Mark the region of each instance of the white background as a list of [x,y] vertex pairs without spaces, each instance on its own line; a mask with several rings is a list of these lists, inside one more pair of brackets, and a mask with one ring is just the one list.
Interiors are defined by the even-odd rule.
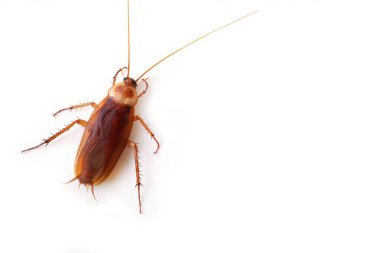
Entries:
[[259,13],[209,37],[171,58],[149,73],[150,87],[148,94],[139,101],[136,110],[149,123],[163,146],[157,155],[153,155],[155,144],[140,126],[135,125],[131,139],[139,143],[144,186],[142,196],[144,213],[139,215],[132,151],[126,150],[110,178],[96,189],[97,201],[82,186],[78,191],[77,183],[62,184],[73,177],[73,164],[83,129],[77,126],[45,148],[21,155],[20,150],[39,143],[41,139],[78,117],[88,119],[91,109],[65,113],[55,119],[51,115],[54,111],[75,103],[94,100],[98,102],[105,96],[116,69],[127,64],[126,1],[62,0],[0,0],[0,55],[1,115],[0,252],[65,252],[69,253],[132,252],[380,252],[380,91],[379,87],[380,49],[379,29],[380,19],[378,1],[343,1],[291,0],[287,1],[223,0],[194,0],[190,1],[158,0],[131,0],[132,77],[136,77],[157,60],[203,33],[256,9],[260,9]]

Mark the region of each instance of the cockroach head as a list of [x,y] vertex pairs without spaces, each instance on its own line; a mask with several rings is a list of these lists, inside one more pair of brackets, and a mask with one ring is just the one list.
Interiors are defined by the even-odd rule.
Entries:
[[135,80],[129,77],[125,77],[123,80],[126,86],[131,86],[135,88],[137,87],[137,84]]
[[117,83],[110,88],[108,92],[109,97],[114,99],[117,103],[122,104],[128,106],[134,106],[137,102],[138,98],[136,90],[136,85],[137,87],[136,81],[133,79],[128,77],[123,79],[123,82]]

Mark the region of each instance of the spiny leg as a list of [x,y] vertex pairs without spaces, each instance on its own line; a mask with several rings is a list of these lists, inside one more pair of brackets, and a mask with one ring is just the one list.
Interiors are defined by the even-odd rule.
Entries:
[[144,122],[140,116],[136,115],[135,117],[134,115],[134,121],[137,121],[138,120],[145,129],[151,136],[155,141],[157,144],[157,148],[155,152],[154,153],[154,154],[158,154],[157,153],[159,149],[160,145],[156,138],[155,137],[154,133],[149,129],[148,125]]
[[55,113],[52,115],[55,117],[60,113],[66,110],[70,110],[82,108],[88,106],[92,106],[95,110],[97,106],[97,104],[93,102],[85,102],[87,103],[83,103],[81,104],[75,105],[59,110]]
[[79,119],[76,120],[72,122],[62,129],[48,138],[43,140],[43,142],[38,145],[35,146],[21,151],[22,153],[39,147],[45,144],[46,145],[56,138],[62,134],[67,131],[76,124],[78,124],[84,127],[87,125],[87,122],[83,120]]
[[124,68],[120,68],[115,74],[113,78],[113,86],[116,82],[116,80],[119,73],[123,71],[123,69],[126,69],[127,71],[127,67],[122,67]]
[[149,86],[147,80],[149,77],[148,78],[142,79],[141,78],[142,83],[143,81],[145,85],[145,89],[138,95],[138,99],[139,98],[145,94]]
[[139,208],[139,212],[142,213],[141,202],[140,191],[140,187],[142,186],[140,177],[140,173],[138,157],[138,149],[137,144],[131,141],[128,141],[127,145],[132,148],[134,149],[135,168],[136,172],[136,186],[138,190],[138,194]]

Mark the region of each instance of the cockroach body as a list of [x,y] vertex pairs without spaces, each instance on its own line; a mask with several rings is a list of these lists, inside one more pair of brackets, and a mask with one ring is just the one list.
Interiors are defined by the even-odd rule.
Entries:
[[80,145],[77,154],[75,165],[75,173],[76,177],[73,179],[78,179],[81,184],[90,185],[97,185],[104,181],[110,173],[128,142],[134,119],[134,106],[137,101],[137,97],[135,88],[136,84],[134,80],[128,78],[128,84],[119,83],[111,88],[108,95],[99,105],[95,110],[90,118],[84,131]]
[[[134,111],[134,107],[137,103],[139,98],[146,93],[148,86],[147,79],[141,78],[147,73],[160,63],[178,52],[209,35],[232,24],[257,12],[257,11],[252,12],[199,37],[191,42],[179,48],[154,64],[135,80],[129,77],[130,69],[130,38],[129,15],[129,0],[128,1],[128,66],[118,70],[114,76],[112,85],[108,92],[107,96],[98,104],[91,102],[68,107],[60,110],[53,114],[54,117],[63,111],[76,109],[91,105],[94,109],[88,121],[80,119],[74,121],[36,146],[23,150],[22,152],[28,151],[47,144],[68,130],[77,123],[85,128],[77,153],[75,164],[75,177],[67,183],[79,180],[79,183],[91,188],[92,193],[95,199],[94,186],[103,182],[111,173],[126,146],[133,148],[134,152],[136,176],[136,186],[138,190],[139,211],[142,212],[141,205],[140,189],[141,185],[138,157],[138,148],[137,144],[129,139],[132,128],[135,121],[139,121],[146,130],[157,143],[156,155],[159,148],[159,143],[152,132],[144,121]],[[116,83],[117,76],[125,70],[127,70],[127,77],[123,78],[122,82]],[[145,89],[139,94],[137,94],[136,87],[141,83],[145,83]]]
[[94,107],[94,110],[88,121],[80,119],[73,122],[35,147],[30,148],[22,151],[23,152],[33,149],[45,144],[46,145],[53,140],[76,124],[86,127],[85,128],[77,153],[75,164],[75,177],[67,183],[77,180],[86,187],[90,187],[95,199],[94,186],[103,182],[111,173],[126,146],[134,149],[136,176],[136,186],[138,190],[139,207],[141,213],[141,205],[140,190],[141,184],[138,157],[138,149],[137,144],[129,139],[134,121],[139,121],[157,143],[156,154],[159,148],[159,143],[152,132],[147,126],[140,116],[134,114],[134,107],[142,95],[146,93],[148,86],[147,80],[142,79],[146,86],[144,91],[138,95],[136,90],[137,84],[134,79],[127,77],[123,79],[123,82],[115,83],[117,76],[124,69],[120,69],[115,75],[113,85],[109,90],[107,96],[97,105],[94,103],[87,103],[65,108],[53,114],[55,116],[61,112],[67,110],[71,110],[90,105]]
[[[80,184],[90,186],[93,193],[93,187],[103,182],[109,176],[116,164],[124,149],[127,145],[134,149],[136,172],[136,185],[138,190],[139,206],[141,213],[141,205],[140,190],[141,184],[138,160],[138,149],[137,144],[129,140],[130,135],[134,121],[140,121],[141,123],[158,144],[155,154],[158,150],[159,144],[154,135],[141,118],[134,115],[134,107],[139,99],[146,91],[147,87],[147,82],[143,80],[146,84],[146,89],[138,96],[136,90],[137,85],[136,81],[129,77],[124,79],[123,82],[117,83],[114,82],[112,87],[108,90],[108,96],[101,101],[92,114],[86,125],[77,154],[75,164],[75,177],[70,181],[79,180]],[[114,80],[116,80],[117,73]]]

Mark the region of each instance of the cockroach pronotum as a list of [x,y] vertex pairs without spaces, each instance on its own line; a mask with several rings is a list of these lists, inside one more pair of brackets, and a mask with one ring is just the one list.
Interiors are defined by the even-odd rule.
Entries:
[[[77,124],[81,125],[85,128],[77,153],[75,163],[75,177],[67,183],[77,180],[86,187],[90,187],[95,199],[94,186],[100,184],[109,176],[126,146],[131,147],[134,151],[134,155],[136,175],[136,185],[138,192],[139,212],[142,212],[141,204],[140,189],[141,185],[139,164],[138,159],[138,145],[129,139],[134,121],[139,121],[144,128],[149,133],[156,143],[157,147],[154,153],[158,153],[159,143],[153,133],[139,115],[134,115],[134,108],[138,101],[146,92],[148,88],[148,80],[143,78],[147,73],[163,61],[189,46],[211,34],[256,13],[257,11],[251,12],[231,22],[217,28],[203,35],[174,51],[158,61],[150,67],[135,80],[130,77],[130,36],[129,13],[129,0],[127,1],[128,9],[128,66],[119,69],[113,77],[112,85],[108,92],[107,96],[98,104],[91,102],[68,107],[60,110],[53,114],[54,117],[63,111],[76,109],[88,106],[92,106],[94,110],[88,121],[78,119],[72,122],[62,129],[48,138],[43,140],[40,144],[21,151],[24,152],[34,149],[43,145],[47,145],[53,140]],[[127,76],[123,78],[123,82],[116,82],[119,74],[127,70]],[[143,82],[146,88],[138,95],[135,88]]]

